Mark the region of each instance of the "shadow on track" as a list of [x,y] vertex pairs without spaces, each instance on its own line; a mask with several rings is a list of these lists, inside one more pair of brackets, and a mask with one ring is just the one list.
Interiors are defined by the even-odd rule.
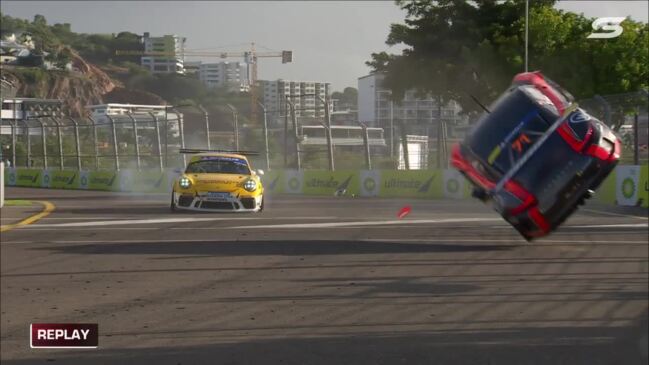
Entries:
[[288,256],[354,254],[417,253],[454,252],[481,252],[510,250],[517,247],[513,245],[462,244],[452,243],[445,244],[419,243],[383,242],[317,240],[301,241],[271,240],[263,241],[211,241],[207,240],[196,242],[161,242],[157,243],[119,242],[111,242],[35,248],[35,250],[44,250],[58,252],[66,254],[117,254],[130,255],[134,254],[155,255],[228,256],[244,256],[273,255]]

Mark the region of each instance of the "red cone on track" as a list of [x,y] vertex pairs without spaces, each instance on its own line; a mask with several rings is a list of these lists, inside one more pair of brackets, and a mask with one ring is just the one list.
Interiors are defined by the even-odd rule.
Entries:
[[403,218],[411,212],[411,207],[408,205],[400,209],[400,210],[397,215],[398,218],[401,219]]

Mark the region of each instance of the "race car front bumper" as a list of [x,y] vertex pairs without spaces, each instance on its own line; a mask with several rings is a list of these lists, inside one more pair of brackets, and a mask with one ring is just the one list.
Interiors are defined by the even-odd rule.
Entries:
[[263,196],[259,195],[255,197],[249,196],[237,196],[227,193],[222,193],[217,197],[211,196],[206,192],[196,194],[181,193],[173,192],[174,205],[177,209],[197,211],[214,212],[257,212],[261,210]]

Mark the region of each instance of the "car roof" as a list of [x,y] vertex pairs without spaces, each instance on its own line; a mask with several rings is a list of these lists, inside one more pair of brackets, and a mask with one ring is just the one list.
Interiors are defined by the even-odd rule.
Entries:
[[239,158],[248,161],[246,157],[244,155],[228,153],[209,152],[205,152],[203,153],[199,153],[192,155],[191,161],[199,160],[202,157],[220,157],[235,158]]

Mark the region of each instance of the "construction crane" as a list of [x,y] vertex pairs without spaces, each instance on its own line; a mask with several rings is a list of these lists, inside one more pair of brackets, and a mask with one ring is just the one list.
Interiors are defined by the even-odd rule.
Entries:
[[258,100],[259,98],[257,87],[257,63],[259,58],[281,58],[283,64],[292,62],[292,51],[287,50],[279,51],[273,51],[257,52],[255,48],[255,43],[252,41],[250,51],[220,52],[214,52],[194,50],[188,50],[184,49],[179,52],[165,52],[128,50],[122,51],[116,50],[115,55],[122,55],[160,56],[179,56],[184,59],[184,56],[228,59],[226,58],[243,58],[247,66],[247,71],[250,83],[251,105],[251,120],[256,121],[257,117]]

